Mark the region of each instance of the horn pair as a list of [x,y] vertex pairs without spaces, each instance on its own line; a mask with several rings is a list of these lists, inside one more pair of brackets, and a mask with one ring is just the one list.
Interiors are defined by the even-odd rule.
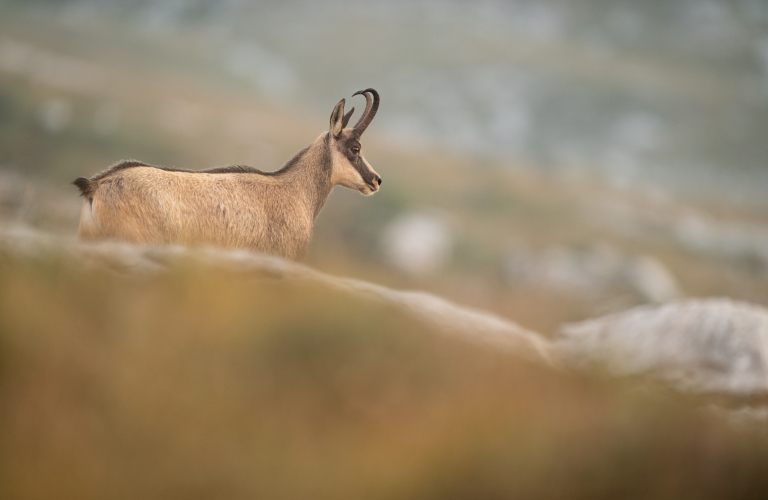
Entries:
[[[362,135],[374,117],[379,106],[379,95],[377,91],[371,88],[370,88],[353,93],[353,96],[358,95],[364,95],[366,99],[366,108],[358,122],[354,127],[354,130],[358,136]],[[345,128],[354,111],[354,106],[349,112],[344,115],[342,124],[342,128]]]

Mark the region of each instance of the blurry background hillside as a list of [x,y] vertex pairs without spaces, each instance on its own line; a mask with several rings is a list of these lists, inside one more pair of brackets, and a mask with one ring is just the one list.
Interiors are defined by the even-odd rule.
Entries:
[[[768,1],[648,0],[470,1],[0,0],[0,498],[374,498],[590,498],[766,498],[768,353],[768,239]],[[92,175],[123,157],[192,170],[241,162],[272,171],[326,130],[332,108],[343,97],[360,112],[364,102],[351,94],[370,86],[380,91],[383,104],[364,137],[364,154],[385,182],[372,198],[339,187],[318,217],[307,267],[248,253],[75,243],[81,200],[70,180]],[[545,360],[568,348],[582,365],[572,370],[557,369]],[[664,305],[563,327],[567,323],[654,302]],[[724,300],[675,304],[673,298],[725,296],[759,306]],[[525,358],[521,338],[539,348],[538,357]],[[513,323],[555,338],[551,343]],[[431,291],[438,296],[391,290]]]
[[[325,130],[334,103],[358,90],[373,86],[383,95],[380,111],[364,139],[365,156],[386,181],[372,199],[338,188],[319,217],[309,263],[318,268],[399,287],[428,289],[468,305],[490,309],[545,334],[565,321],[684,296],[724,295],[768,305],[768,3],[759,0],[648,2],[585,0],[452,2],[348,1],[324,2],[136,0],[9,1],[0,1],[0,201],[4,218],[67,234],[75,234],[80,204],[70,180],[95,173],[121,158],[194,169],[241,162],[272,171]],[[349,101],[361,111],[361,97]]]

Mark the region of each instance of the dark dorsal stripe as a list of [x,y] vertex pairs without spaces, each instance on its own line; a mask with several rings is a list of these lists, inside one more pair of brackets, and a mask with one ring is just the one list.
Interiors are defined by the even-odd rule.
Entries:
[[265,172],[253,167],[245,165],[233,165],[213,168],[202,170],[194,170],[152,165],[135,160],[122,160],[103,171],[98,173],[89,179],[92,182],[98,181],[122,170],[137,167],[148,167],[171,172],[200,173],[218,174],[221,173],[251,173],[269,176],[277,174],[280,171],[272,172]]
[[81,190],[81,196],[88,196],[94,191],[95,187],[94,183],[123,170],[136,167],[148,167],[170,172],[175,172],[217,174],[235,173],[254,174],[266,176],[276,176],[288,170],[296,164],[304,154],[308,151],[309,147],[300,151],[281,168],[276,171],[266,172],[250,166],[239,164],[200,170],[183,169],[152,165],[136,160],[131,159],[119,161],[108,168],[96,174],[89,179],[81,177],[71,182]]

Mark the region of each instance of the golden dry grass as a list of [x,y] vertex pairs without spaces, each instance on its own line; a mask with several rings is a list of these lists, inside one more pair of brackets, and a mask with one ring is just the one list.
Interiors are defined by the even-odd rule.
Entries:
[[331,498],[759,498],[768,491],[766,434],[762,427],[734,427],[696,402],[639,381],[619,381],[559,372],[521,360],[511,354],[428,331],[395,309],[307,283],[221,271],[182,261],[166,274],[149,277],[124,276],[99,268],[87,269],[57,258],[30,260],[4,255],[0,262],[0,498]]
[[[708,400],[690,399],[644,382],[554,371],[502,352],[425,329],[398,310],[306,283],[251,276],[180,263],[169,273],[152,277],[127,276],[53,257],[28,260],[0,253],[0,498],[275,498],[438,498],[471,499],[768,498],[768,451],[765,424],[735,428],[720,414],[706,410]],[[553,333],[563,322],[594,316],[597,300],[506,281],[501,270],[503,257],[519,243],[538,251],[551,245],[579,246],[602,240],[625,252],[652,255],[669,267],[688,296],[725,295],[768,305],[765,275],[746,259],[696,253],[681,247],[672,233],[645,228],[631,218],[617,228],[600,219],[620,202],[639,215],[656,210],[672,228],[675,214],[690,209],[717,218],[765,223],[765,210],[725,209],[695,200],[674,199],[660,206],[629,190],[617,193],[588,179],[553,178],[513,162],[464,157],[433,151],[401,150],[370,129],[365,155],[387,182],[373,199],[338,189],[319,218],[310,261],[314,267],[400,288],[426,289],[464,304],[490,310],[543,333]],[[125,27],[75,29],[60,26],[54,14],[20,16],[17,8],[3,5],[2,36],[59,57],[74,57],[101,66],[111,83],[90,96],[71,93],[21,74],[0,74],[0,161],[57,184],[95,172],[124,156],[177,167],[200,168],[243,161],[272,170],[325,129],[329,111],[274,105],[252,95],[253,89],[217,79],[185,57],[192,45],[170,48],[128,36]],[[455,233],[458,248],[453,262],[438,275],[418,277],[398,273],[385,263],[378,247],[380,230],[397,214],[426,207],[443,212]],[[1,216],[74,235],[79,203],[74,188],[62,195],[41,189]],[[55,136],[42,130],[37,118],[41,104],[65,96],[75,109],[71,126]],[[112,136],[97,136],[91,123],[95,109],[110,101],[120,106],[122,123]],[[170,127],[158,115],[165,105],[182,103],[204,118],[198,128]],[[622,78],[635,69],[622,65]],[[339,89],[339,98],[355,89]]]

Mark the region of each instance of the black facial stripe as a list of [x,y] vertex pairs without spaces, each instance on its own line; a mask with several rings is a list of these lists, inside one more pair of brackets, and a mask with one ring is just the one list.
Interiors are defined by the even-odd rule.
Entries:
[[337,144],[337,149],[346,157],[361,176],[366,183],[372,186],[376,186],[376,177],[372,170],[365,163],[361,156],[352,152],[352,147],[361,147],[360,142],[355,138],[345,141],[339,141]]
[[374,173],[365,164],[362,159],[358,157],[356,162],[351,162],[355,168],[360,174],[366,183],[372,185],[376,186]]

